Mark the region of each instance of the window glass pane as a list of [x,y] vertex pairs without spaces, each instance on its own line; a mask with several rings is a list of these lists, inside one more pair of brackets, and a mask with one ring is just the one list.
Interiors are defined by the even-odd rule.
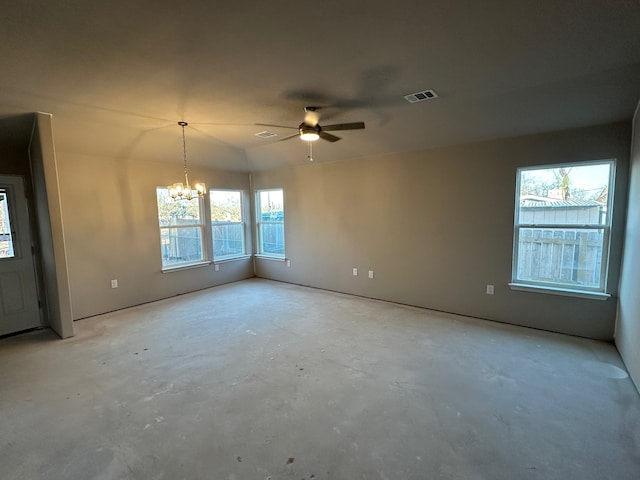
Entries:
[[161,228],[161,240],[163,265],[168,266],[177,264],[194,262],[203,260],[202,241],[202,231],[200,227],[175,227],[173,228]]
[[588,165],[568,166],[555,168],[533,169],[520,170],[520,202],[518,214],[518,224],[557,225],[590,225],[607,224],[607,207],[611,164],[608,162]]
[[211,218],[212,222],[242,222],[242,203],[241,198],[242,196],[240,191],[230,191],[210,190]]
[[244,223],[222,223],[213,225],[214,259],[217,260],[232,257],[244,255]]
[[158,216],[159,221],[162,258],[162,267],[174,266],[202,261],[205,259],[203,248],[203,223],[200,206],[202,201],[198,198],[174,200],[169,196],[167,188],[157,187],[157,194]]
[[13,243],[12,232],[10,223],[8,198],[6,191],[0,190],[0,258],[11,258],[15,256]]
[[270,254],[281,256],[285,254],[284,245],[284,223],[263,223],[260,225],[261,253]]
[[259,191],[257,199],[258,203],[257,213],[258,233],[258,249],[259,253],[279,257],[284,257],[285,253],[284,226],[284,201],[282,189]]
[[166,188],[157,188],[158,213],[160,226],[196,225],[201,223],[200,218],[200,202],[199,198],[194,198],[190,200],[183,199],[179,200],[174,200],[170,197]]
[[518,230],[517,273],[517,280],[550,283],[573,287],[583,286],[590,287],[600,287],[605,229],[528,228],[522,227]]
[[280,190],[274,190],[262,191],[259,193],[260,215],[260,221],[284,221],[284,213],[283,190],[279,189]]
[[211,219],[212,223],[213,251],[215,260],[236,257],[244,255],[244,229],[242,205],[242,191],[210,190]]

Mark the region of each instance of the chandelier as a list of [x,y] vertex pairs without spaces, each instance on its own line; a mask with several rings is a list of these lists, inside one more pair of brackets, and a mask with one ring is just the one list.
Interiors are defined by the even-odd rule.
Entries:
[[206,188],[204,183],[196,183],[193,188],[189,185],[187,166],[186,146],[185,133],[184,129],[188,124],[187,122],[181,121],[177,123],[182,129],[183,150],[184,172],[184,183],[175,183],[167,187],[170,196],[175,200],[190,200],[197,197],[203,197],[206,193]]

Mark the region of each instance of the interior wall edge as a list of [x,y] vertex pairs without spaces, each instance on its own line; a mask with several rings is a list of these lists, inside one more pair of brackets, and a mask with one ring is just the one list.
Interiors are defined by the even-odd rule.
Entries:
[[45,284],[49,325],[62,339],[74,336],[72,306],[70,297],[69,278],[67,266],[67,256],[63,218],[60,200],[60,190],[53,134],[52,114],[36,113],[36,128],[34,132],[33,141],[29,148],[32,174],[34,182],[34,192],[42,258],[42,266]]
[[640,100],[634,114],[632,139],[630,149],[629,198],[627,210],[622,266],[620,281],[620,294],[618,299],[616,320],[615,341],[616,346],[635,386],[640,394],[640,294],[640,253],[638,249],[640,242]]

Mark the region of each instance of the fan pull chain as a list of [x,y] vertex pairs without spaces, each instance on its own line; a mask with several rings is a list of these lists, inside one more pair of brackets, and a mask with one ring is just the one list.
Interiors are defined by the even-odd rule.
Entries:
[[308,161],[313,162],[312,150],[312,146],[313,142],[307,142],[308,144],[308,156],[307,154]]

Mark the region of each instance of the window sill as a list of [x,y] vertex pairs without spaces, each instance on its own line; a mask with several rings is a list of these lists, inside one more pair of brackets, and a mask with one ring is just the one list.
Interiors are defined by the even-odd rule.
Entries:
[[608,299],[611,295],[607,293],[578,290],[563,288],[515,283],[508,283],[509,287],[514,290],[556,295],[590,299],[603,301]]
[[169,273],[177,271],[185,270],[190,269],[202,267],[210,265],[213,262],[209,261],[200,261],[202,262],[197,262],[186,264],[182,264],[173,266],[163,267],[161,271],[164,273]]
[[252,255],[241,255],[237,256],[224,258],[217,260],[214,258],[213,264],[219,264],[232,262],[234,261],[250,259]]
[[286,258],[285,256],[276,256],[261,254],[255,254],[254,256],[257,258],[268,260],[285,262]]

